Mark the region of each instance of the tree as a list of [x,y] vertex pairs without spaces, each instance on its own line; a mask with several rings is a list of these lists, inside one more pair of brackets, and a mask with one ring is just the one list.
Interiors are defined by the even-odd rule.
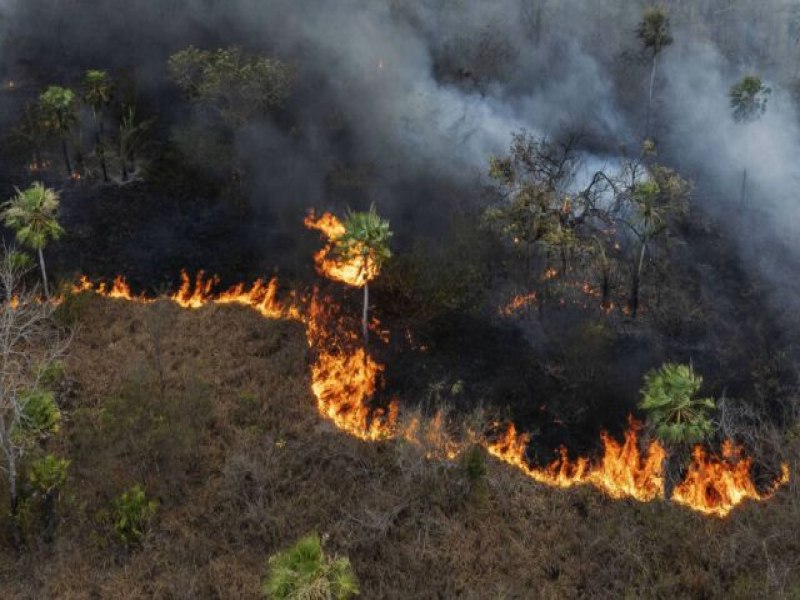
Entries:
[[766,111],[767,104],[771,89],[763,85],[760,77],[753,75],[746,75],[743,79],[731,86],[729,93],[730,104],[734,120],[738,122],[751,122],[759,119]]
[[319,535],[311,534],[302,538],[293,546],[287,550],[271,556],[268,562],[269,572],[263,586],[265,596],[274,600],[345,600],[359,594],[358,582],[348,558],[336,556],[331,557],[324,552]]
[[49,299],[49,289],[43,251],[49,241],[58,239],[63,235],[64,231],[56,218],[60,200],[57,192],[44,186],[42,182],[36,182],[30,187],[23,191],[17,190],[16,195],[2,206],[3,210],[2,215],[5,225],[15,231],[17,240],[24,245],[36,251],[38,255],[45,295]]
[[55,526],[55,505],[58,494],[66,482],[70,460],[59,458],[52,454],[47,454],[32,464],[29,471],[28,480],[33,489],[42,497],[43,503],[44,539],[48,542],[52,542]]
[[122,177],[123,181],[127,181],[129,177],[129,172],[136,169],[136,155],[144,143],[146,133],[155,121],[155,117],[137,123],[136,115],[136,111],[134,107],[130,106],[125,108],[124,112],[120,120],[119,131],[119,152],[122,165]]
[[336,240],[336,251],[344,262],[355,261],[360,271],[359,276],[363,279],[364,296],[362,318],[362,327],[365,345],[368,343],[368,326],[369,282],[378,275],[382,266],[391,256],[389,244],[392,234],[388,220],[381,219],[375,210],[375,206],[371,205],[368,212],[359,212],[349,211],[344,223],[345,233]]
[[[753,75],[746,75],[743,79],[731,86],[729,93],[730,104],[734,120],[739,123],[751,123],[761,118],[766,112],[768,97],[771,93],[771,89],[763,85],[760,77]],[[747,184],[747,169],[745,165],[743,172],[740,200],[741,207],[745,204]]]
[[637,28],[637,35],[641,41],[645,50],[652,52],[651,68],[645,130],[645,138],[649,138],[653,96],[655,84],[658,57],[664,48],[672,44],[673,39],[670,33],[670,24],[668,16],[665,10],[659,7],[648,7],[644,12],[641,20]]
[[657,165],[648,166],[645,175],[639,175],[640,165],[636,162],[629,168],[632,172],[630,189],[622,196],[628,201],[621,203],[618,221],[625,225],[636,241],[631,270],[630,308],[632,317],[636,317],[640,303],[640,291],[647,253],[654,240],[664,236],[668,232],[669,219],[675,215],[684,214],[688,209],[688,196],[692,185],[670,169]]
[[68,150],[67,139],[71,128],[78,120],[78,107],[76,95],[73,91],[67,88],[56,86],[50,86],[45,92],[40,95],[39,102],[41,112],[46,128],[60,137],[67,175],[71,177],[73,173]]
[[13,537],[17,547],[21,544],[21,534],[17,519],[19,502],[18,479],[18,465],[20,458],[35,446],[37,442],[57,432],[61,416],[53,394],[46,386],[46,378],[52,366],[65,355],[71,337],[55,326],[52,316],[56,308],[52,303],[39,301],[36,288],[26,289],[23,284],[25,273],[13,251],[6,249],[0,260],[0,372],[0,446],[3,456],[3,466],[6,476]]
[[238,127],[253,118],[280,105],[287,96],[290,82],[289,70],[281,61],[263,56],[249,56],[236,46],[215,51],[201,50],[191,46],[171,56],[168,65],[170,75],[177,85],[181,87],[191,101],[218,114],[226,124],[232,127]]
[[88,70],[83,81],[83,99],[91,107],[94,121],[96,146],[100,159],[104,181],[109,181],[105,156],[103,114],[104,108],[110,104],[114,91],[114,84],[107,72],[100,70]]
[[666,477],[666,498],[670,498],[673,485],[677,478],[674,472],[680,463],[686,450],[707,438],[714,428],[709,414],[715,409],[715,401],[711,398],[695,398],[702,385],[702,377],[694,373],[691,365],[667,363],[657,370],[651,371],[645,375],[645,382],[639,407],[647,413],[647,424],[654,434],[672,452],[667,460]]

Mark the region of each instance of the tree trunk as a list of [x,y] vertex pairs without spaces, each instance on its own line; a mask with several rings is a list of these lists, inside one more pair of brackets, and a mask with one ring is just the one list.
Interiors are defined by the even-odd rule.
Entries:
[[18,516],[19,500],[18,496],[16,463],[13,454],[13,450],[6,449],[6,453],[8,476],[8,487],[12,542],[16,550],[22,549],[22,534],[19,523]]
[[62,150],[68,177],[72,177],[73,173],[68,151],[66,138],[62,138]]
[[610,307],[610,302],[609,298],[610,292],[610,277],[608,272],[605,268],[603,271],[601,289],[602,293],[601,302],[601,306],[604,311],[608,311]]
[[367,347],[369,338],[368,319],[368,315],[369,293],[368,283],[365,283],[364,288],[363,310],[362,317],[362,327],[364,340],[364,344],[365,348]]
[[746,200],[747,175],[747,170],[745,167],[743,170],[743,174],[741,187],[740,202],[740,208],[743,209],[745,208]]
[[45,297],[49,300],[50,296],[47,276],[43,254],[43,248],[38,248],[38,254],[42,276]]
[[648,139],[650,134],[650,128],[652,112],[652,104],[656,77],[657,61],[657,53],[654,52],[651,71],[647,109],[646,115],[645,134],[645,139]]
[[98,118],[97,112],[94,110],[95,132],[96,145],[100,160],[103,174],[104,182],[109,182],[105,157],[105,153],[103,141],[103,127],[102,120]]
[[50,543],[54,540],[55,526],[55,494],[49,491],[44,494],[43,511],[43,538],[46,543]]
[[641,281],[641,278],[646,250],[646,242],[643,241],[638,262],[633,274],[630,305],[632,318],[636,318],[639,304],[639,297]]

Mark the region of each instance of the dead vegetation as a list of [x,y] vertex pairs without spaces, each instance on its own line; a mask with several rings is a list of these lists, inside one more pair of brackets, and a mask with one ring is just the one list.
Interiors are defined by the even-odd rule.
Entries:
[[[46,545],[35,527],[26,531],[27,548],[18,556],[5,541],[0,559],[0,596],[7,598],[260,598],[267,557],[310,531],[328,535],[330,550],[350,557],[365,598],[561,598],[584,597],[643,598],[791,598],[800,596],[800,544],[795,528],[800,516],[800,492],[797,488],[800,435],[790,432],[783,441],[792,467],[792,482],[770,502],[741,506],[726,520],[708,518],[659,502],[645,504],[607,499],[593,489],[554,490],[540,486],[502,464],[475,456],[449,463],[425,458],[425,449],[403,441],[367,444],[337,431],[317,415],[309,387],[304,333],[299,324],[265,320],[249,310],[227,306],[185,312],[169,304],[145,306],[91,297],[80,309],[80,324],[66,371],[78,392],[61,400],[66,422],[54,442],[72,462],[69,482],[57,508],[59,519],[54,542]],[[105,520],[112,499],[139,482],[159,504],[155,522],[140,548],[126,549],[113,540]]]

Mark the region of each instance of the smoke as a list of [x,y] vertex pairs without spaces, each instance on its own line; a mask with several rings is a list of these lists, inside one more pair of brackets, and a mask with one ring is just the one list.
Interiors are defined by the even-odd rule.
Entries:
[[[249,178],[247,188],[252,202],[271,212],[317,204],[377,199],[395,217],[436,198],[443,189],[458,189],[469,195],[486,169],[488,156],[506,151],[512,132],[523,130],[553,138],[565,132],[581,132],[587,140],[587,162],[606,165],[623,148],[636,153],[642,135],[648,65],[634,33],[644,2],[560,0],[498,0],[492,3],[457,0],[196,0],[150,1],[0,0],[0,34],[3,38],[0,74],[26,70],[43,81],[65,81],[87,67],[112,68],[134,78],[140,94],[163,100],[175,97],[164,70],[167,56],[191,43],[209,48],[240,44],[252,51],[272,53],[295,67],[294,93],[287,103],[291,117],[249,124],[238,133],[236,147]],[[798,55],[796,35],[800,14],[781,0],[727,2],[712,0],[701,3],[668,2],[676,41],[660,57],[655,120],[662,160],[678,164],[697,181],[707,208],[725,219],[740,203],[741,174],[747,169],[747,202],[767,213],[766,220],[781,232],[797,215],[792,193],[797,181],[797,120],[792,103],[778,85],[797,75],[789,67]],[[751,125],[734,124],[727,106],[727,87],[747,70],[758,72],[776,89],[764,119]],[[330,186],[332,170],[365,175],[366,190],[350,193]],[[168,119],[176,116],[162,102],[160,108]]]

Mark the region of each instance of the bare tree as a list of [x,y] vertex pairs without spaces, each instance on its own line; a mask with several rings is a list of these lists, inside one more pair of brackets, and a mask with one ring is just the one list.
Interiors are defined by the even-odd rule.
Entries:
[[19,500],[18,483],[18,466],[20,458],[40,440],[57,431],[60,414],[53,395],[43,384],[43,379],[55,362],[64,356],[71,340],[71,333],[57,326],[52,318],[56,304],[42,300],[38,293],[38,287],[27,288],[24,283],[25,271],[16,252],[3,247],[3,254],[0,260],[0,446],[4,458],[2,467],[8,478],[9,505],[14,542],[18,547],[22,541],[17,516]]

